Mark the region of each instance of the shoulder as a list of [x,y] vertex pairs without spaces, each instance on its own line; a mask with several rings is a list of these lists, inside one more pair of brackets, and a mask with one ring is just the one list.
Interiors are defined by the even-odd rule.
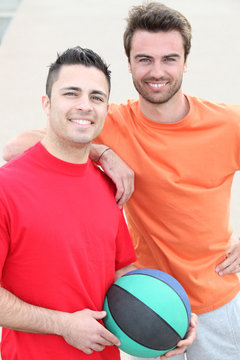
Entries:
[[103,143],[111,147],[115,144],[117,138],[125,136],[129,132],[129,128],[133,125],[133,118],[136,116],[138,107],[138,100],[128,100],[126,104],[118,104],[114,103],[110,104],[106,119],[105,120],[104,127],[97,139],[94,140],[94,142],[99,143]]
[[138,100],[128,100],[126,104],[120,103],[122,104],[118,104],[114,103],[110,104],[108,112],[105,123],[104,129],[109,128],[113,131],[114,127],[118,129],[121,129],[127,126],[129,126],[130,121],[129,120],[133,119],[137,114],[139,106],[139,104]]
[[114,209],[118,209],[115,199],[116,187],[112,180],[109,178],[99,166],[92,162],[91,163],[91,168],[90,175],[88,183],[91,185],[92,191],[94,193],[96,193],[96,198],[95,198],[97,202],[102,204],[109,205],[111,204],[113,210]]
[[21,154],[15,157],[11,160],[6,163],[1,167],[0,168],[0,176],[1,180],[7,179],[17,182],[20,175],[25,172],[26,166],[30,161],[34,155],[38,150],[38,144],[35,145],[31,147]]
[[139,101],[134,99],[129,99],[126,104],[122,103],[118,104],[114,103],[110,104],[108,114],[108,116],[113,117],[113,118],[116,117],[123,115],[134,113],[135,111],[138,107]]
[[235,104],[230,104],[219,102],[215,102],[211,101],[201,98],[197,97],[187,96],[190,104],[191,114],[196,117],[200,119],[202,123],[221,125],[227,126],[228,128],[236,126],[239,127],[240,125],[240,106]]
[[98,181],[99,184],[103,184],[103,186],[109,188],[110,192],[114,193],[116,189],[115,186],[115,185],[109,176],[107,176],[100,166],[93,162],[94,161],[89,160],[90,162],[90,173],[97,178],[93,181]]
[[233,116],[240,117],[240,105],[234,104],[229,104],[221,102],[215,102],[204,99],[199,97],[187,96],[187,97],[190,102],[190,104],[194,106],[194,107],[207,112],[210,114],[220,114],[229,115]]

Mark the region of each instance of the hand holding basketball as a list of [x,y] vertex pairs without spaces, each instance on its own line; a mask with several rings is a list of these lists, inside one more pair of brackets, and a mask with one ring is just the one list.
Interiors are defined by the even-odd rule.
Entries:
[[183,353],[187,348],[189,346],[192,344],[196,337],[196,330],[198,319],[197,315],[193,313],[191,315],[191,319],[188,331],[187,332],[186,337],[182,340],[179,341],[176,348],[166,353],[162,356],[159,357],[161,358],[159,359],[164,360],[169,358]]
[[61,335],[65,340],[69,344],[82,351],[87,354],[90,354],[94,351],[101,351],[106,347],[104,346],[120,345],[120,341],[112,334],[102,325],[97,321],[103,319],[106,315],[106,311],[93,311],[88,309],[84,309],[84,310],[73,313],[64,313],[64,320],[61,329]]

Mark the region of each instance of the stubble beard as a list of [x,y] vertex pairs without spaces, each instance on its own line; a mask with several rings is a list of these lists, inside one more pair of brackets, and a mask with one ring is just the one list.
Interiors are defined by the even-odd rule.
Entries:
[[[148,102],[152,104],[162,104],[166,103],[181,89],[182,83],[182,78],[179,80],[174,82],[170,85],[168,91],[166,92],[160,93],[155,92],[154,94],[151,94],[150,91],[145,89],[143,84],[142,86],[141,83],[137,81],[133,78],[133,83],[136,90],[142,98],[143,98]],[[156,81],[156,79],[155,79],[151,81]]]

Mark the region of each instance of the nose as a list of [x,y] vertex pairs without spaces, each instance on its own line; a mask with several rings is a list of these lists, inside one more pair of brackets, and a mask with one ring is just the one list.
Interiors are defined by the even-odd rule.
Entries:
[[152,65],[151,67],[151,71],[150,72],[152,77],[154,77],[156,79],[161,79],[159,78],[163,77],[164,73],[163,65],[159,62],[155,61]]
[[77,110],[83,111],[84,112],[88,112],[92,111],[92,104],[90,100],[87,96],[81,96],[77,101],[75,106]]

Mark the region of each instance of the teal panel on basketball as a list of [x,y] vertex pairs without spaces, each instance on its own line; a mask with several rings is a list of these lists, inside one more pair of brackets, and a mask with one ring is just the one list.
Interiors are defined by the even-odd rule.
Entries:
[[107,312],[107,316],[104,320],[105,326],[114,334],[118,337],[121,342],[120,348],[124,351],[132,355],[140,357],[156,357],[165,353],[174,348],[179,341],[185,336],[190,322],[191,310],[189,300],[185,291],[179,282],[171,276],[161,271],[153,269],[139,269],[126,274],[117,280],[110,288],[107,293],[104,304],[104,308]]
[[[132,294],[146,305],[148,306],[166,321],[167,321],[170,326],[174,327],[175,331],[181,336],[179,337],[184,337],[188,326],[189,321],[185,306],[181,299],[175,291],[167,284],[154,277],[149,276],[145,276],[142,274],[136,274],[129,276],[124,276],[118,279],[115,283],[124,289]],[[152,289],[149,291],[143,291],[143,289]]]

